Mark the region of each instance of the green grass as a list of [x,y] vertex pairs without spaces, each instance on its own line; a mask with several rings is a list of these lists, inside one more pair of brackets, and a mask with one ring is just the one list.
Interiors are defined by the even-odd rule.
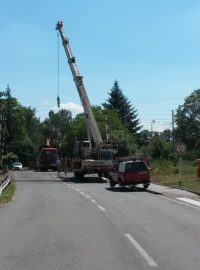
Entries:
[[151,176],[152,182],[163,185],[176,188],[184,189],[192,192],[199,193],[200,193],[200,178],[197,177],[197,166],[194,162],[182,160],[181,172],[180,169],[180,163],[178,159],[177,162],[164,161],[162,160],[160,161],[153,161],[150,167],[152,168],[151,171]]
[[12,198],[15,192],[15,184],[11,181],[4,191],[2,193],[0,196],[0,205],[3,204],[7,203],[12,200]]

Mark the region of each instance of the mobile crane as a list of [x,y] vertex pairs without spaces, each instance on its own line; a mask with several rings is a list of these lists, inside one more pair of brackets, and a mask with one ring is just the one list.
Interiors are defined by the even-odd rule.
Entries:
[[[110,147],[111,145],[104,143],[99,130],[91,107],[90,102],[87,95],[83,81],[83,76],[80,75],[76,62],[69,45],[69,39],[65,35],[63,28],[63,23],[60,21],[57,22],[56,29],[60,34],[68,61],[77,90],[84,110],[84,114],[86,122],[87,129],[88,139],[87,141],[80,141],[76,142],[74,153],[76,158],[72,160],[72,170],[77,178],[82,178],[86,174],[98,173],[99,176],[108,175],[108,172],[114,170],[114,166],[113,162],[114,156],[117,152],[116,147]],[[91,139],[91,136],[94,142],[94,146],[92,149],[90,137]]]

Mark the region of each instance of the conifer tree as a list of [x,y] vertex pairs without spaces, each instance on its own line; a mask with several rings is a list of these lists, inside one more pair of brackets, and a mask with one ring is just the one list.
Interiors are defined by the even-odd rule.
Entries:
[[120,88],[117,80],[115,80],[112,88],[110,91],[109,95],[110,97],[108,98],[106,103],[102,104],[104,108],[112,109],[116,111],[118,114],[122,122],[128,129],[132,134],[136,134],[141,128],[140,124],[139,126],[139,121],[137,111],[132,105],[128,98],[123,94],[121,89]]

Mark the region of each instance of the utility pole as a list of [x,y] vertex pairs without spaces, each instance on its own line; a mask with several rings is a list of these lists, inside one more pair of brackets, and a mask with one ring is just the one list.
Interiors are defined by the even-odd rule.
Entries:
[[152,120],[151,123],[151,129],[152,137],[154,134],[153,125],[155,122],[155,120]]
[[172,110],[172,137],[173,145],[175,143],[174,136],[174,110]]
[[107,112],[105,116],[106,124],[106,142],[109,142],[109,138],[108,127],[108,119]]
[[2,165],[2,113],[0,116],[0,165]]

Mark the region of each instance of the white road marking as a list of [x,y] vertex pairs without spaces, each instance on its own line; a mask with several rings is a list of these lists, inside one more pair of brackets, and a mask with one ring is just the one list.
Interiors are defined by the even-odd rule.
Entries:
[[97,205],[99,209],[103,211],[104,212],[107,210],[100,205]]
[[195,208],[196,210],[200,210],[200,208],[194,205],[192,205],[180,200],[177,200],[177,198],[173,199],[168,197],[166,197],[163,195],[156,195],[159,197],[166,200],[178,203],[179,204],[183,205],[187,207]]
[[51,172],[51,176],[55,177],[56,179],[57,177],[57,175],[56,175],[52,173]]
[[146,260],[150,267],[158,267],[157,263],[151,258],[151,257],[141,246],[130,234],[126,233],[125,235],[130,242],[136,249],[145,260]]
[[97,202],[93,199],[91,199],[91,203],[92,201],[95,205]]
[[[97,204],[97,202],[93,199],[91,199],[91,197],[83,192],[84,191],[80,191],[80,189],[78,189],[73,186],[69,184],[66,185],[69,187],[70,187],[81,194],[82,195],[86,197],[86,198],[91,200],[92,203]],[[97,205],[100,210],[104,212],[106,211],[106,209],[100,205]]]
[[199,201],[191,200],[193,199],[183,198],[175,198],[178,200],[183,201],[190,204],[197,206],[200,206],[200,202]]

